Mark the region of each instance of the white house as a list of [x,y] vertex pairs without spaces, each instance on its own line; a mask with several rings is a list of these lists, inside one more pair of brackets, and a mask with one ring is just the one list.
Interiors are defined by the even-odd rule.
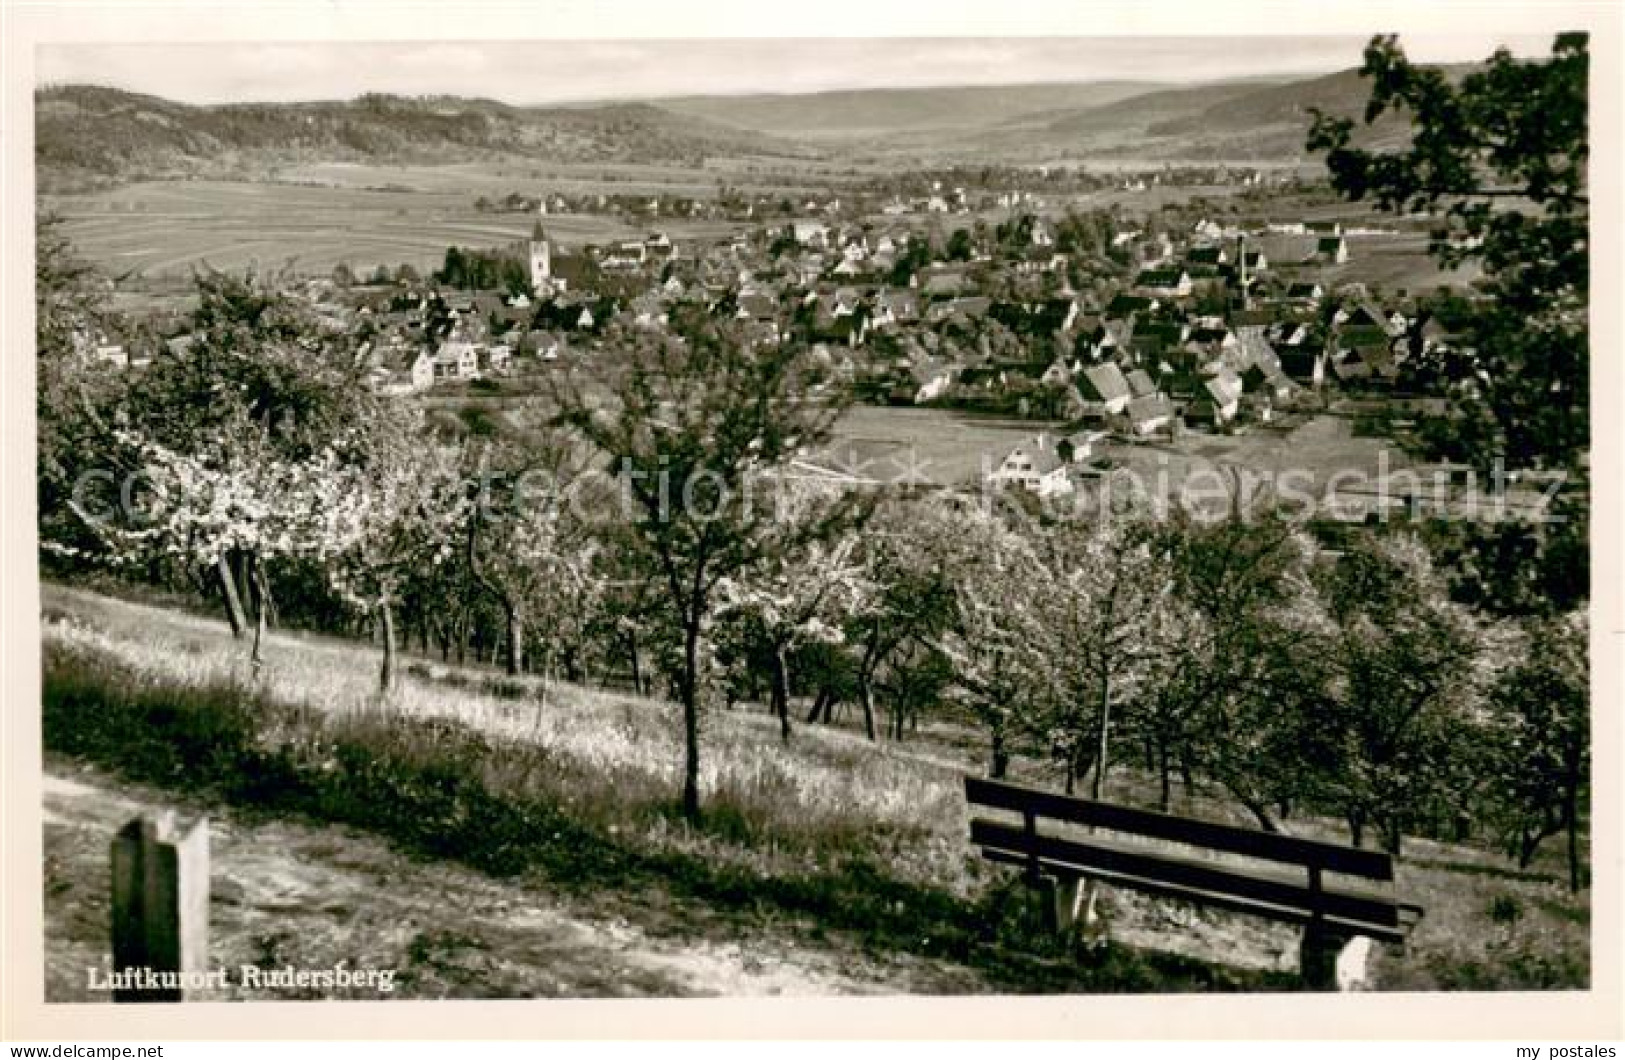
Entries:
[[1012,486],[1026,490],[1040,497],[1070,493],[1074,487],[1068,472],[1068,462],[1063,460],[1057,448],[1046,436],[1041,435],[1009,451],[987,477],[987,484],[993,488]]
[[479,373],[478,347],[461,335],[453,335],[444,341],[436,352],[432,363],[435,380],[466,380],[476,378]]

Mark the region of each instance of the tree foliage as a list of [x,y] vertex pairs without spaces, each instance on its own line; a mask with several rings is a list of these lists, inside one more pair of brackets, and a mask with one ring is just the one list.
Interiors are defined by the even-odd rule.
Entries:
[[675,674],[685,731],[684,813],[693,821],[700,815],[699,770],[700,713],[715,655],[712,637],[721,583],[839,532],[858,513],[860,497],[850,492],[836,496],[815,515],[795,520],[782,519],[772,494],[777,470],[827,438],[841,405],[810,396],[821,379],[805,349],[792,344],[755,346],[732,325],[698,313],[676,316],[672,335],[651,335],[629,343],[624,364],[605,387],[598,379],[559,375],[553,397],[559,411],[558,421],[598,452],[623,487],[629,532],[619,540],[639,552],[662,586],[660,604],[682,641],[676,648]]
[[1351,199],[1371,199],[1382,209],[1399,212],[1440,211],[1447,224],[1437,232],[1433,251],[1447,265],[1475,259],[1484,269],[1485,304],[1472,325],[1478,371],[1452,425],[1481,463],[1500,453],[1514,466],[1543,462],[1553,466],[1572,466],[1589,445],[1588,331],[1587,327],[1589,216],[1586,174],[1589,155],[1587,99],[1588,41],[1584,33],[1558,35],[1549,60],[1517,61],[1504,48],[1455,85],[1443,70],[1411,64],[1394,36],[1378,36],[1368,45],[1361,73],[1372,80],[1372,94],[1363,116],[1367,125],[1389,111],[1408,115],[1414,131],[1408,144],[1394,151],[1357,145],[1355,119],[1317,113],[1307,144],[1312,151],[1323,152],[1334,188]]

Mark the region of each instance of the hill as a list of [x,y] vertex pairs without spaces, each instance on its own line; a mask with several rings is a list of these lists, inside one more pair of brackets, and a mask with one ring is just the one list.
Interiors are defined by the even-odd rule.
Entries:
[[[1066,102],[1067,92],[1053,93],[1047,105],[988,119],[988,111],[967,111],[960,124],[919,124],[845,145],[877,156],[1035,161],[1069,157],[1152,161],[1175,160],[1216,160],[1285,163],[1302,161],[1311,108],[1358,117],[1369,97],[1371,84],[1354,69],[1304,79],[1256,78],[1180,86],[1145,85],[1136,93],[1133,82],[1101,83],[1097,97]],[[1389,114],[1370,129],[1360,128],[1356,138],[1368,143],[1386,142],[1401,135],[1407,125]],[[1469,64],[1445,68],[1454,79],[1474,67]],[[1092,86],[1052,86],[1057,89],[1084,89]]]
[[661,109],[781,137],[826,140],[859,139],[892,132],[912,132],[980,127],[1012,120],[1031,112],[1099,106],[1160,88],[1156,83],[1132,81],[1102,81],[1098,82],[835,91],[802,94],[688,97],[660,100]]
[[636,102],[583,107],[515,107],[489,100],[442,97],[416,98],[370,95],[346,102],[194,106],[98,86],[68,85],[36,92],[36,161],[40,190],[50,192],[102,187],[144,179],[183,177],[258,177],[274,166],[312,160],[405,163],[464,162],[491,156],[536,157],[558,162],[682,162],[698,165],[707,155],[807,156],[813,152],[781,140]]
[[[1359,117],[1370,95],[1371,84],[1353,68],[1328,75],[1282,81],[1223,82],[1149,92],[1109,103],[1026,116],[983,131],[973,141],[978,147],[1016,152],[1025,148],[1112,157],[1289,161],[1301,158],[1312,109]],[[1404,134],[1407,124],[1389,113],[1370,128],[1360,127],[1356,138],[1367,143],[1389,142]],[[1457,79],[1475,67],[1469,63],[1445,68],[1447,75]]]

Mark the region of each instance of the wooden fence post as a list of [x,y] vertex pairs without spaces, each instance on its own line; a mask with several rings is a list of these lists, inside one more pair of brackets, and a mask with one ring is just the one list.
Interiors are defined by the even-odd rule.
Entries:
[[[127,974],[131,980],[113,991],[114,1002],[174,1002],[184,1000],[186,974],[201,975],[206,971],[208,947],[209,875],[208,818],[200,818],[184,836],[178,834],[174,813],[168,811],[155,820],[137,817],[120,830],[112,844],[112,943],[115,983]],[[147,970],[162,978],[157,983],[146,980]]]

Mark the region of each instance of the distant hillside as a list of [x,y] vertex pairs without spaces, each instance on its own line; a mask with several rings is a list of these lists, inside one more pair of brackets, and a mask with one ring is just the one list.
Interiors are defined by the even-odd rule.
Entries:
[[[1099,105],[1026,115],[983,129],[953,147],[960,152],[972,151],[1128,158],[1287,161],[1302,157],[1312,109],[1359,117],[1370,94],[1371,83],[1352,69],[1320,77],[1273,82],[1228,82],[1159,90]],[[1368,143],[1389,141],[1403,134],[1407,124],[1390,114],[1370,128],[1359,127],[1356,137]],[[1447,67],[1451,77],[1461,77],[1471,66]]]
[[1103,81],[1099,82],[836,91],[804,94],[690,97],[659,100],[661,109],[776,136],[827,141],[864,138],[891,132],[962,129],[992,125],[1038,111],[1093,107],[1144,94],[1162,86],[1151,82]]
[[36,163],[41,191],[60,191],[156,177],[205,176],[261,176],[269,165],[314,159],[383,162],[448,162],[493,155],[523,155],[570,162],[698,162],[713,155],[807,156],[815,152],[774,138],[637,103],[582,107],[514,107],[488,100],[367,96],[348,102],[193,106],[102,87],[76,85],[49,88],[36,93]]

